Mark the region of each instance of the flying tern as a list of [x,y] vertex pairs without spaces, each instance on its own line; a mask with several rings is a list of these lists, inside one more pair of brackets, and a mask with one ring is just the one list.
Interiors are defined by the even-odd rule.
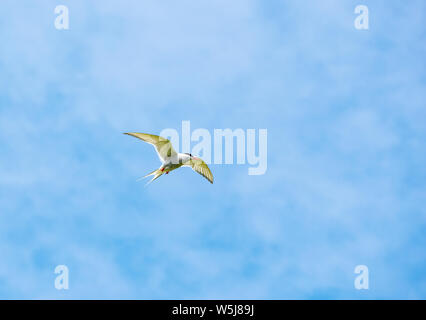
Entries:
[[196,172],[200,174],[213,184],[213,176],[208,166],[203,160],[188,153],[178,153],[174,150],[170,141],[160,136],[142,133],[131,133],[123,133],[138,138],[154,146],[158,156],[162,164],[159,169],[155,170],[143,177],[154,176],[148,183],[148,184],[160,177],[164,173],[168,174],[169,172],[181,167],[191,167]]

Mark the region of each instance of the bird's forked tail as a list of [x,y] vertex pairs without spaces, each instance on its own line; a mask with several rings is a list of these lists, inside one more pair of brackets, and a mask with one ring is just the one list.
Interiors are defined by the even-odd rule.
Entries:
[[139,181],[149,176],[154,175],[154,176],[146,185],[150,184],[153,181],[160,177],[164,172],[162,170],[158,169],[157,169],[153,171],[143,177],[138,179],[137,181]]

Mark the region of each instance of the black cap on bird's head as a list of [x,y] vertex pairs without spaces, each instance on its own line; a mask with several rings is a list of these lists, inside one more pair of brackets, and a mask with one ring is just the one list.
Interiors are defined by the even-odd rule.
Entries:
[[190,153],[184,153],[190,157],[190,159],[197,160],[199,160],[199,158],[194,156]]

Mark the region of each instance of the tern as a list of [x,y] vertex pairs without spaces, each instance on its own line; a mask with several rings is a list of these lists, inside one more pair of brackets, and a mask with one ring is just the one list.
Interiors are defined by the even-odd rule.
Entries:
[[143,177],[154,176],[147,184],[148,184],[155,180],[165,173],[167,174],[172,171],[181,167],[191,167],[196,172],[200,174],[213,184],[213,176],[208,166],[203,160],[188,153],[177,153],[169,140],[160,136],[142,133],[136,133],[123,133],[138,138],[154,146],[158,156],[162,164],[159,169],[155,170]]

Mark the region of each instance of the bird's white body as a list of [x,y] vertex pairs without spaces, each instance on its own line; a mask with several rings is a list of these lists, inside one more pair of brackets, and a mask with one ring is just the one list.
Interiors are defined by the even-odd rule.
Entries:
[[166,173],[167,173],[176,169],[182,166],[191,159],[191,156],[185,153],[177,153],[177,154],[170,157],[165,158],[160,169],[163,168]]

